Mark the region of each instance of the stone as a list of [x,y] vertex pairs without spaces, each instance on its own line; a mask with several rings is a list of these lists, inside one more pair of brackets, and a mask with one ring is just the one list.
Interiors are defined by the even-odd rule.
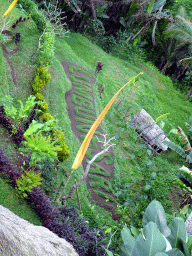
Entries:
[[187,234],[188,236],[192,236],[192,214],[191,212],[187,219],[185,223]]
[[64,239],[59,237],[48,229],[42,226],[38,226],[34,225],[23,219],[19,217],[8,209],[0,205],[0,255],[3,256],[64,256],[78,256],[73,246]]

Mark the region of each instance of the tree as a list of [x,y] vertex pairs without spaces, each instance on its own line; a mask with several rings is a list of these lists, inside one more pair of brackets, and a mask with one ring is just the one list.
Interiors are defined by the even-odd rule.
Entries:
[[136,12],[130,17],[129,21],[129,23],[132,19],[133,23],[139,23],[137,27],[138,28],[139,28],[137,32],[136,31],[137,29],[133,31],[135,34],[130,36],[127,40],[127,41],[131,40],[133,41],[139,34],[143,38],[146,33],[151,25],[153,26],[152,33],[151,38],[152,36],[152,43],[154,47],[156,44],[155,37],[155,33],[158,21],[162,19],[166,19],[170,21],[172,21],[173,20],[171,15],[168,11],[164,11],[163,9],[166,3],[166,0],[156,0],[158,1],[152,0],[148,0],[146,1],[137,1],[138,7]]
[[[179,15],[176,16],[176,20],[175,21],[170,23],[166,31],[166,37],[169,38],[173,38],[176,42],[176,46],[174,51],[173,53],[175,56],[177,52],[180,52],[180,56],[177,56],[179,63],[186,66],[187,67],[191,65],[192,65],[192,23],[186,13],[184,8],[182,6],[179,11]],[[186,96],[187,100],[188,99],[192,92],[192,86]]]

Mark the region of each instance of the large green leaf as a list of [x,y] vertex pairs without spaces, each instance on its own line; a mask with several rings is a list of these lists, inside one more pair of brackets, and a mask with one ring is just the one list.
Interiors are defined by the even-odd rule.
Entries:
[[108,256],[113,256],[113,253],[110,251],[106,249],[104,250],[106,251]]
[[24,137],[32,134],[43,127],[45,125],[41,123],[40,123],[37,121],[33,120],[31,124],[30,123],[29,127],[24,134]]
[[165,237],[169,236],[171,232],[169,227],[167,226],[166,215],[165,217],[165,212],[161,203],[156,200],[153,200],[148,206],[143,216],[143,222],[142,220],[143,227],[148,223],[152,221],[152,222],[156,223],[160,231]]
[[157,224],[156,224],[153,222],[149,222],[144,228],[142,233],[140,234],[136,240],[135,244],[132,251],[131,256],[154,256],[156,253],[161,252],[165,252],[166,248],[166,243],[165,239],[159,230]]
[[166,1],[167,0],[158,0],[154,5],[153,12],[154,12],[158,11],[161,7],[165,5]]
[[147,12],[150,13],[151,13],[154,7],[155,0],[151,0],[146,9]]
[[167,256],[169,254],[163,253],[159,253],[155,254],[155,256]]
[[[171,256],[184,256],[184,255],[179,249],[175,248],[165,253],[168,255]],[[156,256],[156,255],[155,254],[155,256]]]
[[122,244],[124,243],[120,244],[120,256],[129,256],[131,255],[127,253],[126,249],[124,244]]
[[168,240],[171,244],[173,248],[179,248],[179,249],[183,248],[183,245],[181,244],[185,243],[183,244],[187,243],[187,238],[188,240],[185,224],[182,218],[177,217],[175,218],[174,218],[172,222],[169,225],[170,230],[171,228],[171,233],[167,238]]
[[132,251],[135,244],[135,240],[136,241],[134,237],[131,234],[130,230],[125,226],[124,226],[121,232],[122,237],[126,251],[128,255],[131,254]]
[[[192,236],[190,236],[188,237],[187,246],[190,252],[191,251],[192,253]],[[192,254],[191,253],[191,255],[192,255]]]

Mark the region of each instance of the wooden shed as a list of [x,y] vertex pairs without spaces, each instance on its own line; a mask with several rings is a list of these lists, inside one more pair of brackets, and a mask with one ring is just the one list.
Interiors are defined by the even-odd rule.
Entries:
[[168,147],[165,145],[163,143],[164,140],[170,141],[166,136],[164,133],[164,131],[158,126],[153,118],[143,109],[137,113],[134,117],[134,123],[136,130],[141,138],[149,145],[153,148],[156,153],[159,154],[166,150],[167,150]]

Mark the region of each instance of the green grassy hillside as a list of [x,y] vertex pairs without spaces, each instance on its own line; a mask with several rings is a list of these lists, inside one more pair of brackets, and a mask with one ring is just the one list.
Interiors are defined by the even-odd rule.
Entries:
[[[80,144],[72,131],[65,100],[65,93],[71,89],[71,83],[68,79],[60,62],[67,61],[85,69],[94,77],[97,60],[104,64],[102,71],[96,76],[96,82],[93,87],[96,113],[98,115],[113,96],[128,80],[143,71],[144,74],[131,90],[128,85],[121,93],[102,122],[102,128],[109,137],[116,136],[114,151],[115,174],[111,183],[114,193],[118,198],[119,208],[118,212],[123,221],[138,224],[143,210],[153,198],[161,202],[166,212],[171,216],[179,207],[179,201],[175,191],[179,194],[179,190],[172,187],[172,180],[177,177],[178,167],[185,163],[175,152],[168,151],[160,155],[151,154],[146,146],[133,129],[127,128],[128,119],[124,116],[133,115],[143,107],[154,119],[165,114],[169,113],[163,120],[165,124],[164,130],[167,135],[170,130],[179,126],[185,130],[184,123],[191,114],[192,106],[181,93],[175,90],[170,79],[159,72],[155,67],[136,56],[126,61],[106,53],[98,46],[89,41],[85,36],[71,32],[68,37],[55,39],[55,53],[50,70],[51,78],[50,82],[43,88],[42,92],[49,107],[49,111],[58,121],[65,133],[65,139],[71,153],[70,158],[60,164],[61,168],[57,174],[58,186],[67,180],[63,173],[70,174],[72,164]],[[36,66],[35,60],[31,57],[36,50],[40,33],[34,21],[30,19],[18,26],[16,30],[9,28],[13,33],[21,32],[21,41],[16,47],[14,40],[1,44],[0,51],[0,92],[6,95],[12,95],[16,104],[18,100],[25,101],[31,93],[31,86],[35,76]],[[100,217],[88,201],[89,192],[84,182],[79,188],[80,198],[82,202],[83,215],[92,219],[92,223],[101,224]],[[6,191],[11,198],[8,203],[2,195],[0,203],[11,209],[10,200],[14,206],[18,199],[12,195],[13,191],[5,179],[1,179],[2,188],[1,195]],[[16,150],[12,142],[7,142],[2,135],[0,141],[0,147],[6,154],[14,165],[14,160],[12,156]],[[83,172],[82,167],[75,171],[66,189],[68,191],[76,178],[78,180]],[[21,15],[25,16],[29,15],[14,7],[12,14],[13,22]],[[2,0],[3,5],[0,12],[1,17],[9,4],[7,0]],[[98,86],[104,86],[104,92],[101,99],[99,95]],[[108,214],[102,209],[98,208],[98,212],[104,216]],[[171,140],[178,141],[174,134],[168,136]],[[17,214],[24,218],[19,208]],[[14,70],[14,80],[10,70]],[[10,52],[17,48],[15,54]],[[75,203],[71,199],[67,203]],[[4,132],[0,126],[0,133]],[[9,54],[4,51],[4,46]],[[33,212],[29,205],[29,211]],[[124,206],[128,207],[124,212]],[[58,194],[53,195],[56,199]],[[10,139],[7,135],[6,140]],[[147,184],[149,189],[146,189]]]

